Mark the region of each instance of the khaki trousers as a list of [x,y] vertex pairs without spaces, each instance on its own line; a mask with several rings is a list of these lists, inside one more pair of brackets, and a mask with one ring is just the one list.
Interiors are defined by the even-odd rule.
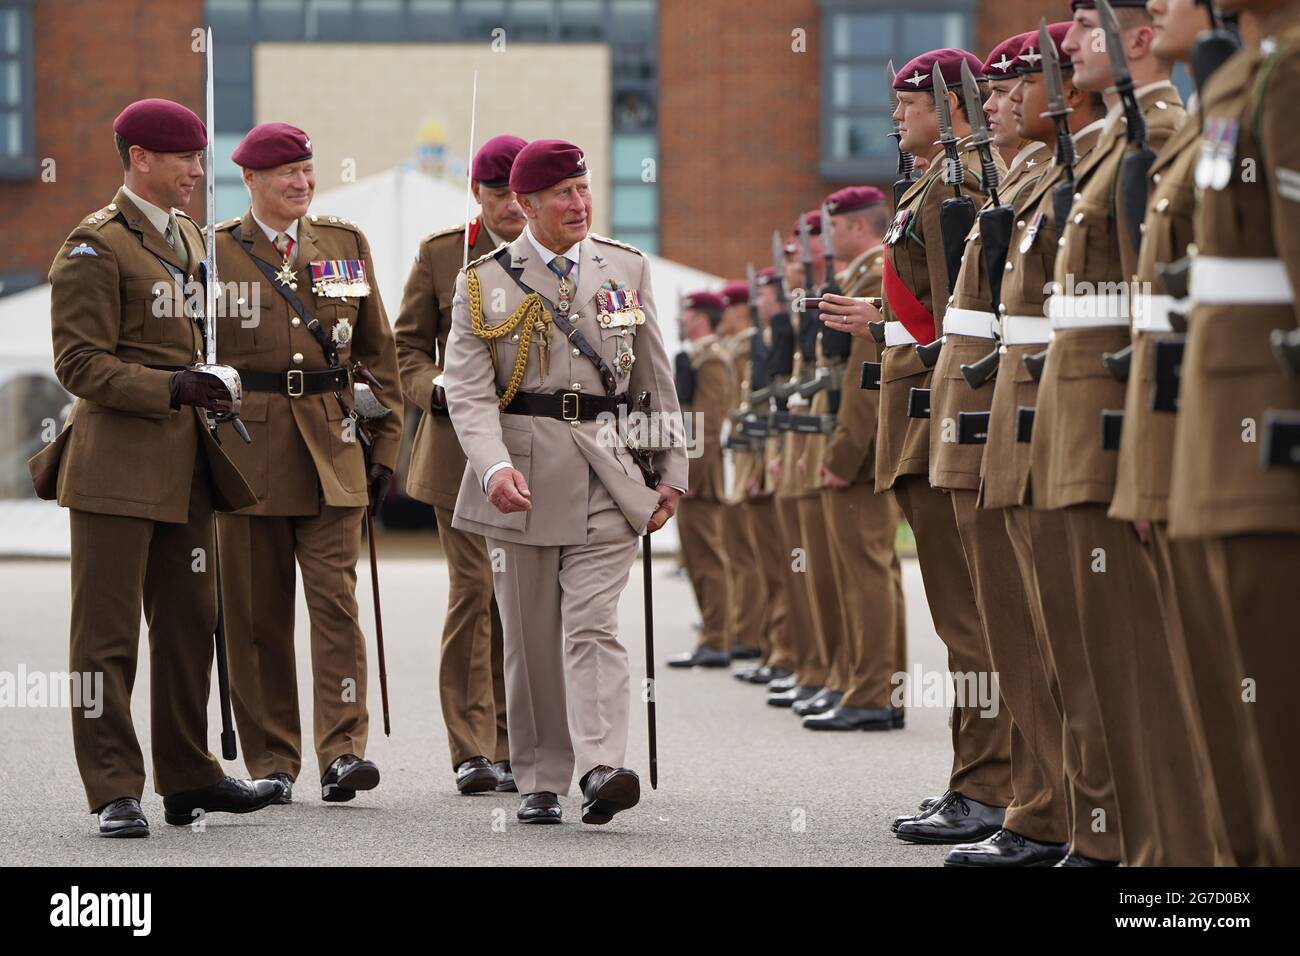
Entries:
[[805,571],[794,568],[804,566],[795,562],[796,552],[802,549],[797,498],[776,495],[775,500],[782,545],[779,568],[784,580],[784,588],[789,600],[789,623],[790,651],[799,686],[824,686],[817,678],[824,680],[824,671],[819,671],[818,649],[813,622]]
[[1061,750],[1061,719],[1049,688],[1028,599],[1003,516],[999,511],[976,508],[977,491],[960,489],[950,492],[958,529],[972,577],[991,662],[1010,721],[1011,774],[1013,798],[1006,811],[1004,828],[1031,839],[1051,843],[1068,843],[1068,813]]
[[[795,499],[799,525],[799,540],[797,547],[802,548],[802,572],[797,575],[803,581],[809,603],[814,640],[807,676],[807,685],[821,687],[842,692],[845,686],[845,676],[842,672],[841,649],[844,639],[844,627],[840,604],[840,594],[836,586],[834,566],[820,494]],[[801,684],[805,675],[801,673]]]
[[[136,673],[142,606],[149,634],[151,748],[155,791],[165,796],[208,786],[224,778],[223,768],[207,747],[207,716],[217,608],[212,549],[212,515],[206,466],[200,453],[192,484],[188,520],[184,525],[70,509],[71,561],[70,671],[82,675],[82,701],[71,712],[75,756],[91,813],[119,798],[142,797],[145,777],[143,758],[132,721],[130,703]],[[102,697],[92,703],[96,674],[103,674]]]
[[857,483],[843,489],[823,489],[822,498],[824,520],[834,560],[835,583],[843,604],[844,621],[842,706],[862,708],[889,708],[896,675],[906,673],[906,610],[901,581],[901,567],[895,547],[897,529],[901,516],[891,491],[877,495],[869,483]]
[[509,760],[500,616],[492,590],[492,570],[484,538],[452,528],[453,510],[435,506],[440,542],[448,565],[449,579],[447,612],[442,631],[438,679],[440,700],[453,769],[467,760],[480,755],[494,761]]
[[296,779],[303,763],[294,638],[295,622],[295,562],[300,569],[309,616],[313,699],[313,737],[320,776],[341,755],[364,757],[368,735],[366,647],[356,604],[356,564],[361,546],[362,508],[321,505],[318,515],[292,517],[219,515],[217,521],[222,563],[222,581],[234,711],[245,763],[255,778],[281,771]]
[[789,552],[786,548],[774,496],[767,495],[748,499],[744,506],[758,568],[763,578],[765,598],[761,631],[766,637],[766,649],[762,663],[768,666],[794,672],[798,667],[792,644],[792,617],[788,581]]
[[721,651],[729,651],[728,638],[729,570],[724,543],[724,503],[714,500],[683,497],[679,503],[677,514],[682,561],[686,569],[703,620],[699,645]]
[[576,764],[580,776],[599,764],[620,768],[625,762],[629,705],[628,653],[618,638],[618,603],[637,552],[637,536],[594,472],[589,477],[587,543],[580,545],[544,547],[508,543],[487,537],[489,553],[499,549],[504,563],[494,573],[494,587],[502,617],[507,708],[510,722],[510,758],[520,794],[548,791],[561,796],[568,794]]
[[[926,475],[901,475],[892,488],[914,534],[918,558],[934,627],[948,649],[948,669],[955,675],[990,674],[991,669],[970,575],[963,552],[952,505],[946,493],[932,488]],[[1012,799],[1010,756],[1010,720],[1005,708],[998,706],[996,716],[984,716],[979,703],[968,700],[964,706],[958,698],[951,715],[954,759],[948,788],[987,805],[1005,807]]]
[[758,549],[752,531],[747,502],[726,503],[722,509],[723,547],[726,555],[728,608],[726,648],[731,649],[741,646],[758,648],[763,659],[770,655],[770,637],[765,623],[767,599],[766,584],[758,563]]

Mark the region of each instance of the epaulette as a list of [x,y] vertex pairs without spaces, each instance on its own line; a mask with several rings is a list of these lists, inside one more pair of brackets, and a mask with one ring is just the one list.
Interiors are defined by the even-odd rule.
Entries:
[[116,203],[110,203],[86,217],[80,225],[87,226],[97,230],[103,227],[106,223],[111,221],[119,215],[120,211]]
[[592,239],[628,250],[639,255],[645,255],[642,251],[636,247],[620,241],[591,232],[589,235]]
[[353,232],[361,232],[360,227],[355,223],[350,220],[341,217],[330,215],[331,216],[317,215],[313,214],[308,217],[313,224],[321,226],[328,225],[346,229]]
[[464,233],[466,224],[462,223],[454,226],[435,231],[425,236],[421,241],[421,245],[435,239],[458,233]]
[[474,267],[479,265],[494,257],[500,250],[507,247],[508,243],[503,243],[487,253],[467,263],[466,269]]
[[239,217],[219,222],[216,227],[218,231],[231,230],[242,221]]

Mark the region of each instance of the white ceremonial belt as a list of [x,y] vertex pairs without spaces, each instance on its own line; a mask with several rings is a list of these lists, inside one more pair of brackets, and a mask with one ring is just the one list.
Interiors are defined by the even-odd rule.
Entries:
[[1169,332],[1173,331],[1169,316],[1170,312],[1181,305],[1181,301],[1169,295],[1153,295],[1142,294],[1134,296],[1132,307],[1133,329],[1146,332]]
[[900,321],[885,321],[885,346],[905,345],[918,343],[915,338]]
[[1048,318],[1040,316],[1004,316],[1002,320],[1002,344],[1007,345],[1046,344],[1051,340],[1051,322]]
[[1211,305],[1230,304],[1252,305],[1265,304],[1287,304],[1294,301],[1294,293],[1283,263],[1280,259],[1228,258],[1197,255],[1192,259],[1190,278],[1190,297],[1195,303]]
[[1048,298],[1048,313],[1052,328],[1056,330],[1129,326],[1129,312],[1127,298],[1119,295],[1077,295],[1057,294]]
[[990,312],[953,308],[948,308],[943,319],[943,334],[957,334],[990,339],[995,337],[998,324],[997,316]]

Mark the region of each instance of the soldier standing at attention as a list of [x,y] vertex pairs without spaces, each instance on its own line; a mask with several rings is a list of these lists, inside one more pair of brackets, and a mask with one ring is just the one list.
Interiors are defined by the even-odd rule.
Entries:
[[492,570],[483,537],[454,529],[452,516],[465,467],[465,457],[448,414],[442,381],[455,280],[467,253],[472,260],[518,237],[526,221],[508,184],[511,164],[526,141],[511,135],[489,138],[475,155],[471,171],[474,196],[482,211],[469,223],[433,233],[422,241],[407,281],[394,329],[404,395],[422,410],[408,469],[407,494],[434,507],[439,538],[448,564],[449,584],[438,672],[439,695],[457,789],[462,793],[515,790],[509,757],[499,609],[492,595]]
[[690,400],[681,406],[689,421],[689,437],[694,447],[689,460],[688,491],[678,506],[678,526],[683,560],[701,613],[703,628],[697,649],[668,659],[669,667],[728,667],[731,659],[729,644],[730,572],[724,539],[725,483],[721,431],[733,390],[731,363],[716,333],[727,303],[719,293],[700,291],[684,297],[682,319],[694,380]]
[[[146,774],[130,711],[143,607],[149,634],[154,785],[171,825],[189,825],[200,811],[246,813],[268,806],[283,793],[278,781],[230,779],[207,747],[207,711],[217,615],[212,512],[252,505],[255,497],[225,452],[243,443],[233,439],[220,446],[212,439],[202,409],[220,410],[230,395],[217,378],[186,368],[205,358],[204,326],[182,307],[183,285],[201,281],[204,239],[197,224],[182,211],[203,175],[204,123],[189,109],[171,101],[148,98],[128,105],[113,124],[125,182],[108,205],[87,217],[68,237],[50,269],[51,317],[56,376],[76,400],[60,436],[28,463],[38,495],[70,509],[71,561],[70,668],[75,673],[103,674],[102,714],[72,709],[74,748],[90,811],[99,815],[99,834],[106,837],[146,837],[150,828],[140,805]],[[194,563],[199,552],[210,557],[199,571]]]
[[627,583],[639,535],[657,530],[670,518],[687,483],[687,457],[680,445],[638,459],[607,421],[648,392],[650,423],[663,427],[680,416],[668,358],[658,328],[647,258],[636,249],[590,233],[592,205],[586,158],[578,146],[559,140],[536,140],[516,155],[509,182],[529,220],[522,235],[504,249],[472,262],[457,280],[445,371],[448,406],[469,463],[458,497],[454,522],[459,529],[482,534],[501,561],[493,582],[502,615],[511,761],[522,798],[517,816],[523,823],[557,823],[576,767],[583,796],[582,821],[600,825],[640,801],[639,777],[625,766],[629,691],[628,654],[618,638],[618,600]]
[[[364,508],[381,502],[397,458],[401,432],[402,404],[392,332],[377,288],[368,245],[358,226],[334,216],[308,215],[316,183],[310,140],[302,130],[282,122],[255,126],[232,151],[252,203],[244,217],[217,225],[217,247],[222,281],[257,290],[255,321],[232,323],[232,333],[219,338],[220,358],[240,371],[246,393],[243,415],[254,442],[225,445],[259,499],[256,505],[218,520],[235,714],[248,767],[291,785],[301,769],[301,736],[294,648],[295,566],[301,571],[310,622],[315,747],[323,801],[344,802],[379,784],[379,769],[364,757],[368,735],[366,647],[354,594]],[[352,388],[357,376],[378,384],[374,395],[390,412],[370,426],[358,420]]]

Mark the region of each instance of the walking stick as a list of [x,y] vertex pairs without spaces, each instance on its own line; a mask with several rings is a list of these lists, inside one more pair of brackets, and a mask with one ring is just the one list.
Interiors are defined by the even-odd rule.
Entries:
[[214,521],[213,536],[213,564],[215,571],[217,603],[217,615],[214,635],[217,676],[222,729],[220,737],[223,759],[234,760],[237,756],[236,737],[233,727],[229,671],[225,632],[224,610],[217,533]]
[[369,507],[366,507],[365,514],[370,563],[374,609],[376,628],[380,684],[385,737],[391,735],[390,719],[382,622],[373,518]]
[[657,738],[655,693],[656,689],[654,671],[655,661],[653,637],[652,563],[651,552],[651,537],[649,533],[642,536],[644,605],[645,609],[645,650],[646,656],[648,741],[651,789],[657,789]]

